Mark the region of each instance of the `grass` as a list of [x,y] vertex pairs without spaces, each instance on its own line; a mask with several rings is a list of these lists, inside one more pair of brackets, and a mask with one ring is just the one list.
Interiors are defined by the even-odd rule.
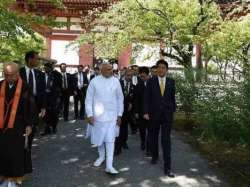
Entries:
[[229,145],[228,143],[215,140],[205,140],[201,139],[201,131],[197,130],[200,125],[196,122],[194,118],[190,117],[187,121],[184,114],[180,113],[177,113],[174,125],[175,130],[179,132],[184,135],[187,142],[192,145],[192,147],[200,152],[204,156],[208,159],[212,167],[214,167],[221,172],[230,185],[234,187],[245,187],[250,186],[250,147],[245,147],[237,145]]

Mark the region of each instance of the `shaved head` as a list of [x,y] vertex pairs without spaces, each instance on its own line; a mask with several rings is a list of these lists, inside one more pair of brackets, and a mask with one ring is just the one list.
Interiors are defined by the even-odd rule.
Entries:
[[15,62],[11,62],[9,63],[5,63],[4,66],[4,72],[5,80],[9,83],[11,84],[17,81],[19,74],[19,68],[18,64],[14,63]]

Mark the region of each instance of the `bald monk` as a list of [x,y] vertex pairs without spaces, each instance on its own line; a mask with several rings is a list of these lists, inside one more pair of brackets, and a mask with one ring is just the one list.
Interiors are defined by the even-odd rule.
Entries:
[[0,151],[0,186],[10,186],[15,187],[17,182],[21,183],[25,174],[25,139],[27,143],[27,137],[32,133],[32,127],[34,119],[34,100],[31,93],[29,93],[27,85],[24,84],[22,80],[19,76],[19,68],[17,64],[13,63],[5,63],[4,66],[4,75],[5,79],[0,82]]

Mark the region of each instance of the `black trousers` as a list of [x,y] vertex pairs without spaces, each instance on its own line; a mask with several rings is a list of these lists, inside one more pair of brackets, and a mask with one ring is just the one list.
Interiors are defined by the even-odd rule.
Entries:
[[28,138],[28,148],[26,149],[24,149],[25,159],[24,158],[25,168],[25,173],[32,173],[33,169],[32,164],[31,152],[32,148],[33,140],[35,136],[37,129],[38,123],[36,124],[34,124],[32,128],[32,132]]
[[161,144],[163,152],[164,167],[169,170],[171,169],[171,136],[170,138],[171,132],[171,123],[166,122],[162,120],[155,120],[150,122],[152,122],[152,138],[151,143],[152,159],[158,159],[159,155],[159,133],[161,130]]
[[147,120],[143,119],[143,117],[140,117],[138,121],[140,122],[138,123],[139,129],[141,143],[141,146],[145,146],[146,148],[146,152],[151,153],[150,140],[152,140],[152,127],[151,123]]
[[115,145],[115,149],[117,150],[121,150],[121,148],[127,144],[128,136],[128,126],[130,113],[129,112],[125,112],[122,117],[122,119],[121,123],[119,136],[116,138]]
[[46,113],[44,119],[45,125],[46,123],[45,129],[45,133],[51,133],[50,131],[50,127],[52,127],[53,133],[55,133],[57,129],[57,125],[59,120],[59,112],[57,107],[56,106],[52,106],[46,109]]
[[69,104],[70,94],[68,90],[63,90],[62,93],[62,99],[61,99],[63,107],[63,116],[64,120],[68,121],[66,120],[68,120],[69,110]]
[[25,173],[32,173],[33,169],[32,166],[32,162],[31,153],[33,141],[36,134],[39,122],[39,113],[41,109],[41,104],[40,106],[41,100],[36,96],[34,96],[36,105],[35,111],[32,111],[36,114],[36,118],[34,123],[32,127],[32,131],[30,135],[29,137],[28,135],[28,148],[26,149],[24,149],[25,157],[25,161],[24,159],[25,165]]
[[[78,88],[77,93],[77,95],[74,95],[74,106],[75,118],[77,119],[79,117],[82,119],[84,119],[85,111],[85,91],[83,89],[79,90]],[[79,101],[80,103],[80,114],[79,111]]]
[[39,113],[41,109],[41,106],[39,105],[40,101],[38,97],[37,96],[33,97],[35,98],[35,102],[36,106],[35,111],[33,111],[36,115],[35,123],[33,124],[31,125],[33,125],[32,128],[32,132],[28,138],[28,147],[31,151],[33,140],[35,136],[39,122]]
[[134,113],[132,110],[130,113],[129,119],[129,123],[132,135],[133,134],[135,134],[137,132],[138,128],[138,120],[136,120],[135,116],[134,118]]

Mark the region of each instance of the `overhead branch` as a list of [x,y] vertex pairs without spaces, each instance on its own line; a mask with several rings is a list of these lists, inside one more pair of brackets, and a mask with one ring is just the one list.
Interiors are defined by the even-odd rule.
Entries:
[[199,0],[200,8],[199,16],[199,20],[196,24],[192,29],[193,34],[196,35],[198,31],[199,26],[208,18],[208,15],[205,13],[204,8],[205,5],[209,5],[214,1],[212,0],[207,1],[205,0]]
[[171,53],[166,52],[163,50],[161,50],[161,54],[164,56],[168,57],[177,61],[181,64],[184,65],[184,63],[183,59],[178,56]]
[[153,12],[153,13],[167,21],[167,23],[170,29],[170,32],[174,32],[172,31],[176,29],[174,27],[171,23],[171,20],[169,16],[169,15],[166,14],[166,13],[159,9],[154,8],[152,9],[148,8],[144,6],[143,5],[140,1],[139,3],[139,0],[136,0],[137,3],[142,10],[149,12]]

